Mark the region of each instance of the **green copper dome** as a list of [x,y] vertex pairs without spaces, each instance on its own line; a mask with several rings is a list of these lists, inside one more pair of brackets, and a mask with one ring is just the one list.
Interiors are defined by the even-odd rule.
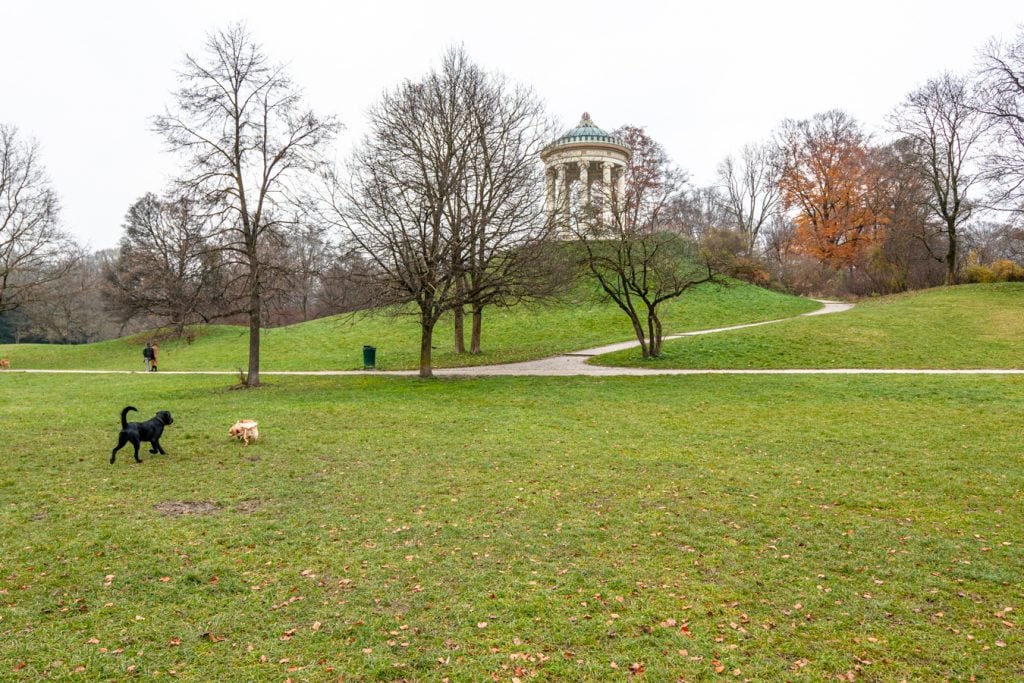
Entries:
[[548,145],[547,149],[571,144],[584,143],[604,143],[619,146],[628,150],[627,146],[621,138],[609,134],[595,124],[588,113],[584,112],[578,125],[564,134]]

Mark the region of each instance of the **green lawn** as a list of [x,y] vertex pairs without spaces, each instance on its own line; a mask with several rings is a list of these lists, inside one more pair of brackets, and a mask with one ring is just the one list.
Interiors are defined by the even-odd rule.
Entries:
[[[633,338],[627,317],[610,302],[600,300],[585,286],[580,286],[573,296],[542,306],[484,310],[483,355],[454,355],[452,325],[448,317],[440,322],[434,333],[434,366],[443,367],[490,364],[534,359]],[[361,369],[363,344],[377,346],[377,368],[384,370],[416,368],[419,360],[419,326],[414,316],[376,313],[330,318],[281,328],[265,329],[262,334],[261,365],[263,370]],[[797,315],[820,307],[816,302],[738,283],[728,287],[702,286],[664,307],[665,331],[676,332]],[[79,346],[31,345],[0,345],[0,357],[9,357],[14,368],[60,368],[137,370],[143,367],[141,348],[148,337],[143,336]],[[160,367],[166,370],[235,370],[247,367],[248,331],[244,327],[212,326],[203,329],[194,343],[160,342]]]
[[1024,368],[1024,283],[998,283],[941,288],[859,302],[853,310],[839,314],[802,318],[766,326],[665,342],[663,357],[644,363],[635,351],[609,354],[594,361],[602,365],[678,368]]
[[[1020,612],[1024,609],[1024,377],[705,377],[440,380],[377,377],[272,378],[258,391],[232,391],[226,377],[25,375],[0,374],[0,680],[119,680],[175,674],[179,680],[578,681],[624,680],[642,667],[646,680],[822,680],[849,673],[849,680],[1014,680],[1024,677]],[[107,464],[121,406],[138,405],[143,418],[167,408],[177,419],[162,441],[169,454]],[[239,416],[260,419],[263,440],[247,448],[227,438],[226,429]]]

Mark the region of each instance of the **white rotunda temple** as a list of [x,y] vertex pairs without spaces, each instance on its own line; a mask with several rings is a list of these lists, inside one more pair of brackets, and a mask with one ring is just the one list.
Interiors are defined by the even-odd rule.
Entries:
[[[585,112],[578,125],[545,147],[541,152],[541,159],[545,165],[547,186],[546,203],[547,212],[556,222],[565,223],[569,217],[572,187],[577,184],[576,206],[590,206],[593,200],[598,199],[605,225],[611,225],[613,208],[625,194],[625,172],[632,152],[622,139],[609,134],[595,125],[589,114]],[[592,185],[599,182],[600,194],[592,195]]]

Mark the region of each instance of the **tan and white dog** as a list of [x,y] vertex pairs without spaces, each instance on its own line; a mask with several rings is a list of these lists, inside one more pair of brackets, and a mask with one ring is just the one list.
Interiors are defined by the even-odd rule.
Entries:
[[254,420],[244,419],[236,422],[229,430],[229,435],[244,441],[245,445],[249,445],[250,441],[256,441],[259,437],[258,423]]
[[9,359],[5,358],[0,358],[0,369],[10,369],[10,363]]

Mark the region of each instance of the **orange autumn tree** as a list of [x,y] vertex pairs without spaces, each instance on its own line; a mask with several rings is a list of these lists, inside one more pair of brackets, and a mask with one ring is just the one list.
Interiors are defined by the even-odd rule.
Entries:
[[795,230],[791,247],[797,252],[813,256],[836,270],[854,267],[869,247],[881,242],[886,216],[874,206],[880,180],[878,168],[865,136],[851,117],[839,110],[832,110],[802,121],[787,120],[783,123],[778,136],[782,162],[779,184],[786,209],[794,212]]

